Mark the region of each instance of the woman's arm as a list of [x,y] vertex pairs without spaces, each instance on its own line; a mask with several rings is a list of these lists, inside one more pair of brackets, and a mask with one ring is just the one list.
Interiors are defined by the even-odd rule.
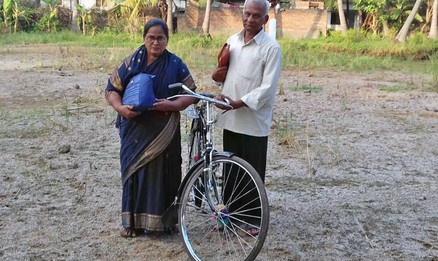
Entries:
[[133,106],[129,105],[124,105],[123,106],[121,97],[117,92],[113,91],[106,91],[106,95],[105,96],[108,102],[115,110],[120,116],[127,118],[132,118],[137,117],[140,113],[133,110]]
[[171,101],[167,99],[157,99],[156,103],[154,103],[152,110],[165,111],[179,111],[183,110],[193,103],[195,103],[196,99],[191,97],[180,97],[176,99]]

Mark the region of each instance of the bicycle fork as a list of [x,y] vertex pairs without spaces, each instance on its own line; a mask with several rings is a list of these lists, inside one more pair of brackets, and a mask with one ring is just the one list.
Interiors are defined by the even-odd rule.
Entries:
[[[213,153],[211,146],[208,146],[205,155],[204,153],[203,180],[205,190],[204,191],[207,202],[209,206],[213,213],[211,218],[216,221],[218,225],[222,228],[230,224],[229,212],[223,201],[221,195],[221,191],[219,191],[218,185],[215,174],[214,167],[212,163],[212,159]],[[213,195],[216,200],[212,199]]]

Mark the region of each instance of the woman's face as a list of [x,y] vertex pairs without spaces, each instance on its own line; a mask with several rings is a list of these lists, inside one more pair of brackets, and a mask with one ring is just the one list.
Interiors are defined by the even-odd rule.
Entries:
[[167,46],[168,40],[164,32],[161,27],[161,26],[157,25],[152,27],[147,31],[147,32],[144,38],[144,43],[149,55],[151,55],[157,57],[161,55],[163,53]]

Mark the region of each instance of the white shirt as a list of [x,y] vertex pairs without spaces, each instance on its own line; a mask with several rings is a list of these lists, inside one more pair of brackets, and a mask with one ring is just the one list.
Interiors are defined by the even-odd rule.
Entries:
[[281,73],[282,58],[280,45],[262,30],[251,40],[246,44],[244,44],[244,30],[231,36],[227,41],[230,46],[230,62],[226,79],[223,85],[222,93],[234,100],[241,100],[247,105],[238,109],[228,111],[219,116],[217,126],[237,133],[260,137],[268,136],[271,122],[277,88]]

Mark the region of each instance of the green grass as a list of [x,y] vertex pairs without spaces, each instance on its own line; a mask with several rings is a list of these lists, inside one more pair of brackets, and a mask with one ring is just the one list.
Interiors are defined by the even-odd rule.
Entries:
[[317,93],[322,91],[322,87],[318,86],[313,86],[310,84],[305,84],[303,85],[293,86],[289,86],[288,88],[293,91],[298,92],[306,92]]
[[411,90],[413,89],[405,86],[377,86],[377,89],[381,91],[390,92],[406,92]]
[[[384,70],[413,72],[427,74],[432,76],[431,89],[434,90],[438,89],[438,59],[435,53],[438,53],[438,42],[416,35],[408,39],[406,43],[397,43],[390,39],[368,35],[359,32],[351,31],[345,37],[334,33],[330,37],[315,39],[304,39],[298,40],[282,38],[278,40],[282,48],[284,69],[306,69],[331,68],[335,70],[362,72],[374,72]],[[141,34],[117,33],[106,31],[97,33],[93,36],[87,36],[69,31],[63,31],[56,33],[24,33],[10,34],[0,38],[0,46],[20,46],[30,44],[55,44],[66,48],[93,47],[92,52],[104,56],[112,56],[111,66],[117,65],[116,61],[142,44]],[[217,36],[213,39],[200,36],[197,32],[185,33],[180,32],[171,36],[168,49],[178,55],[192,68],[209,71],[216,66],[217,53],[220,47],[226,40],[228,36]],[[118,50],[116,54],[112,54],[113,50]]]

